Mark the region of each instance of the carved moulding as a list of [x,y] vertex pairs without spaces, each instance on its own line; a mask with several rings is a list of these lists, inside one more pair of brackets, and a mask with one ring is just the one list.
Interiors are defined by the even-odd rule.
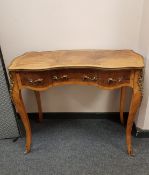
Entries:
[[139,90],[143,95],[144,85],[143,87],[144,83],[144,70],[140,70],[139,72],[138,79],[137,83],[139,88]]

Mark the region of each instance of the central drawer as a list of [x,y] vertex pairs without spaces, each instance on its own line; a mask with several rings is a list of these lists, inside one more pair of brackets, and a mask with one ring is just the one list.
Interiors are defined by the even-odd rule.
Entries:
[[62,70],[57,70],[53,71],[52,75],[52,79],[53,83],[62,82],[83,82],[88,81],[93,82],[97,82],[98,75],[98,71],[94,70],[84,69],[64,69]]

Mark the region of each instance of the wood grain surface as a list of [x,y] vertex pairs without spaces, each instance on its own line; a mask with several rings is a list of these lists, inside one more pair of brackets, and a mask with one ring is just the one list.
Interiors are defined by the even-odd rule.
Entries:
[[55,51],[33,52],[28,52],[22,55],[15,58],[10,65],[8,69],[13,71],[20,70],[43,70],[55,68],[62,68],[79,67],[79,68],[83,67],[90,68],[88,67],[101,68],[107,69],[134,68],[140,68],[144,67],[144,64],[143,57],[140,55],[131,50],[65,50],[67,51],[62,50],[60,51]]

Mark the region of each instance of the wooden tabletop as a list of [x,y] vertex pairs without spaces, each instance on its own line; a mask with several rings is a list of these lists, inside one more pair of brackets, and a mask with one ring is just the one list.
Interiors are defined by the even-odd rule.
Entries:
[[119,69],[126,68],[124,69],[131,68],[143,68],[144,66],[144,60],[142,56],[138,54],[131,50],[62,50],[58,51],[54,51],[34,52],[28,52],[22,55],[15,58],[11,63],[8,69],[12,71],[23,70],[43,70],[55,68],[79,68],[88,68],[90,67],[108,69]]

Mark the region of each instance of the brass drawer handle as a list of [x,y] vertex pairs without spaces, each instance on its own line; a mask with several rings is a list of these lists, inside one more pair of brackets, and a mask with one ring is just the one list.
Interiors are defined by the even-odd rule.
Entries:
[[123,78],[122,77],[118,79],[118,81],[119,83],[123,81]]
[[94,77],[90,77],[86,75],[84,75],[83,78],[84,81],[87,81],[85,80],[90,81],[97,81],[97,77],[93,76]]
[[33,85],[38,85],[42,83],[44,81],[42,80],[44,79],[40,78],[35,80],[29,79],[28,78],[29,83]]
[[115,83],[120,81],[116,81],[118,80],[112,78],[108,78],[108,83],[110,84],[111,83]]
[[108,77],[108,81],[109,85],[110,83],[114,83],[118,82],[119,83],[123,81],[123,78],[121,77],[117,79],[109,78]]
[[68,75],[57,76],[55,75],[51,78],[54,80],[68,80],[69,79]]

